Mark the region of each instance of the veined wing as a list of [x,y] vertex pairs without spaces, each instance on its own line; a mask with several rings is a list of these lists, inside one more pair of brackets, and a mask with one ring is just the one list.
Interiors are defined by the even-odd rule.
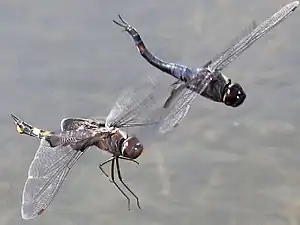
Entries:
[[283,7],[278,11],[266,20],[259,25],[253,30],[248,34],[226,50],[220,57],[210,62],[209,66],[212,71],[219,70],[219,71],[223,69],[230,63],[235,59],[244,51],[248,48],[257,40],[267,33],[276,26],[289,16],[299,5],[299,1],[295,1],[288,4]]
[[[85,149],[80,149],[79,146],[87,146],[86,143],[89,139],[87,138],[80,140],[80,136],[85,138],[86,134],[77,132],[78,133],[73,132],[73,134],[79,142],[73,142],[71,137],[68,138],[64,137],[60,139],[63,135],[54,136],[47,136],[41,139],[39,147],[29,168],[28,175],[23,191],[21,213],[24,220],[32,219],[40,215],[49,205],[57,193],[67,175],[73,166],[83,153]],[[61,140],[61,145],[57,145],[56,147],[51,147],[50,142],[54,140]],[[49,141],[45,140],[49,137]]]
[[61,120],[61,131],[76,130],[80,128],[80,127],[85,128],[99,128],[100,126],[104,126],[105,122],[105,119],[96,120],[92,119],[80,118],[68,117]]
[[161,122],[159,129],[160,133],[166,133],[178,125],[183,119],[187,114],[190,108],[192,102],[196,97],[198,95],[197,92],[191,90],[186,88],[186,89],[182,90],[180,94],[176,96],[177,100],[176,101],[174,97],[172,100],[171,107],[167,108],[169,109],[169,113],[167,113],[167,115]]
[[144,134],[149,134],[158,129],[160,133],[165,133],[169,131],[174,127],[179,124],[182,119],[186,116],[190,108],[191,102],[196,98],[197,94],[202,92],[207,86],[212,79],[208,70],[208,73],[204,73],[197,75],[191,80],[186,83],[183,83],[184,87],[180,88],[173,92],[167,101],[168,102],[167,107],[162,107],[164,102],[163,102],[158,90],[160,88],[160,84],[155,80],[149,79],[141,86],[134,88],[127,89],[120,97],[111,111],[107,119],[107,126],[128,127],[142,126],[146,128],[139,129],[139,134],[140,136],[143,129]]
[[213,62],[215,62],[219,60],[225,53],[230,51],[230,49],[234,46],[242,39],[250,34],[257,26],[257,25],[256,21],[253,20],[246,28],[242,30],[240,34],[235,37],[227,46],[223,51],[214,56],[214,58],[208,62],[203,66],[204,68],[208,66]]
[[143,84],[139,85],[140,86],[131,87],[122,92],[122,93],[111,110],[106,120],[106,127],[117,127],[136,126],[143,125],[149,122],[149,116],[155,107],[156,103],[158,102],[159,96],[158,91],[160,84],[157,79],[153,76],[154,77],[148,77]]
[[197,74],[194,78],[175,90],[170,96],[165,103],[166,112],[164,112],[165,117],[161,121],[159,129],[160,133],[165,133],[169,131],[179,124],[187,114],[191,106],[192,101],[196,98],[197,95],[202,93],[207,87],[212,80],[212,74],[208,71],[202,71]]

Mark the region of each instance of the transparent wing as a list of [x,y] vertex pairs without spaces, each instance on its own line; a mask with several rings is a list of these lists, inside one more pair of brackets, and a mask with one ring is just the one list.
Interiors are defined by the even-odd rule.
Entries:
[[298,7],[299,3],[297,0],[293,2],[288,4],[283,7],[278,11],[266,20],[259,25],[249,33],[234,44],[225,51],[224,51],[222,55],[216,59],[211,61],[209,66],[212,71],[225,69],[224,68],[235,59],[244,51],[251,46],[254,42],[260,38],[276,26],[285,19]]
[[[23,219],[31,219],[40,215],[48,206],[52,201],[70,170],[83,153],[85,149],[80,148],[83,146],[88,146],[86,142],[89,138],[90,134],[88,134],[84,131],[77,132],[73,132],[67,135],[68,131],[65,134],[61,133],[58,135],[47,136],[41,139],[39,147],[29,168],[28,175],[23,191],[21,212]],[[60,145],[53,147],[48,143],[53,142],[60,143]],[[79,142],[71,142],[75,140]]]
[[150,122],[149,116],[157,104],[160,97],[158,91],[160,84],[158,80],[153,76],[145,80],[144,83],[137,86],[126,89],[120,96],[111,110],[106,120],[106,126],[111,127],[121,127],[139,125]]
[[167,115],[161,122],[159,129],[160,133],[164,133],[168,132],[179,124],[182,120],[187,114],[190,108],[192,102],[195,98],[197,95],[197,93],[191,90],[186,88],[187,89],[183,90],[177,100],[178,101],[174,101],[174,105],[170,111]]
[[157,80],[149,79],[142,85],[135,88],[131,88],[126,90],[117,101],[106,120],[107,126],[127,127],[142,126],[137,131],[139,139],[143,135],[152,137],[153,133],[158,130],[161,133],[165,133],[171,130],[180,123],[187,114],[190,108],[192,102],[198,94],[203,92],[211,80],[211,73],[207,72],[208,73],[199,73],[192,79],[186,83],[179,84],[183,86],[176,89],[167,100],[167,107],[163,107],[165,100],[165,98],[161,96],[159,90],[161,86]]
[[78,118],[68,117],[67,118],[63,118],[61,121],[61,131],[73,130],[77,130],[79,127],[83,126],[86,120],[87,119],[82,118]]
[[95,128],[100,126],[104,126],[105,122],[105,119],[99,119],[97,120],[93,119],[79,118],[70,117],[62,119],[61,124],[61,131],[76,130],[80,127],[88,128],[94,126]]
[[213,62],[215,62],[219,60],[221,56],[222,56],[227,52],[242,39],[246,36],[248,36],[257,26],[257,25],[256,21],[253,20],[245,29],[241,31],[241,33],[234,38],[227,46],[224,50],[216,55],[215,55],[213,59],[206,63],[204,67],[210,66],[209,65]]
[[212,80],[211,72],[210,74],[208,70],[206,74],[205,72],[200,73],[193,79],[182,86],[184,88],[177,88],[178,92],[172,93],[170,97],[166,102],[169,102],[167,107],[166,112],[164,112],[165,117],[160,120],[160,125],[159,129],[160,133],[165,133],[169,131],[178,125],[183,119],[187,114],[191,106],[192,101],[196,98],[197,95],[202,93],[206,88]]

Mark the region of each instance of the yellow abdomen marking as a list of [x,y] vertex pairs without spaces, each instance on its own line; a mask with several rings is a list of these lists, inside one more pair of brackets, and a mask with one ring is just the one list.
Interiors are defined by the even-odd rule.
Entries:
[[17,125],[17,131],[18,133],[22,133],[23,131],[21,127]]
[[40,135],[45,136],[49,136],[51,133],[51,131],[45,131],[47,130],[43,131],[45,130],[40,130]]

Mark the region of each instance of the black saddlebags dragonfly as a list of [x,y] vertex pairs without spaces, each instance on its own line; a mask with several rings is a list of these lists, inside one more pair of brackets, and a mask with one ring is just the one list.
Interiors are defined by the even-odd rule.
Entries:
[[222,52],[206,63],[203,67],[195,69],[179,64],[166,62],[153,55],[146,47],[140,35],[136,29],[128,23],[119,15],[120,22],[113,20],[114,23],[122,27],[127,32],[130,34],[139,52],[150,64],[164,72],[176,78],[176,82],[171,85],[171,92],[170,96],[165,103],[166,108],[172,100],[178,95],[188,95],[185,105],[188,106],[193,100],[196,97],[197,93],[215,102],[221,102],[228,106],[237,107],[243,103],[246,97],[246,95],[241,85],[233,82],[222,73],[223,69],[228,65],[256,41],[290,15],[299,6],[299,1],[294,1],[284,6],[278,11],[262,23],[258,25],[253,21],[250,27],[243,31],[240,36],[236,39]]
[[[167,121],[168,114],[176,109],[169,110],[163,109],[158,101],[157,90],[157,84],[152,77],[142,85],[126,89],[121,95],[110,112],[106,119],[99,120],[86,118],[62,118],[60,130],[56,132],[44,129],[40,129],[35,127],[13,115],[11,115],[17,127],[18,133],[26,135],[40,139],[40,144],[36,153],[30,165],[22,196],[21,214],[23,219],[27,220],[35,218],[42,214],[52,201],[72,167],[88,148],[94,146],[99,148],[112,154],[112,157],[100,164],[99,168],[105,175],[119,190],[126,198],[128,202],[128,208],[130,211],[130,199],[127,195],[115,181],[115,166],[116,166],[118,178],[125,188],[135,197],[137,205],[140,209],[139,199],[123,181],[120,170],[119,159],[130,161],[139,164],[135,159],[139,157],[143,151],[144,147],[141,141],[140,137],[145,137],[152,142],[151,138],[151,134],[160,133],[156,131],[164,126],[168,131],[174,127],[174,120]],[[111,170],[109,175],[104,171],[102,167],[111,161]],[[128,129],[136,129],[137,135],[129,135]],[[178,117],[182,116],[178,113]]]

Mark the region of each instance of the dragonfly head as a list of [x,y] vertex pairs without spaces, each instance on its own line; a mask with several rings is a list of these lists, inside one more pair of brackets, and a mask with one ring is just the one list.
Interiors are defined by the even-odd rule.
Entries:
[[135,137],[127,137],[122,144],[121,151],[122,155],[125,157],[132,158],[130,159],[135,159],[140,156],[143,150],[143,146],[139,140]]
[[237,83],[233,83],[229,82],[229,83],[225,88],[223,98],[223,102],[227,105],[233,107],[237,107],[241,105],[244,101],[246,97],[246,95],[241,85]]

